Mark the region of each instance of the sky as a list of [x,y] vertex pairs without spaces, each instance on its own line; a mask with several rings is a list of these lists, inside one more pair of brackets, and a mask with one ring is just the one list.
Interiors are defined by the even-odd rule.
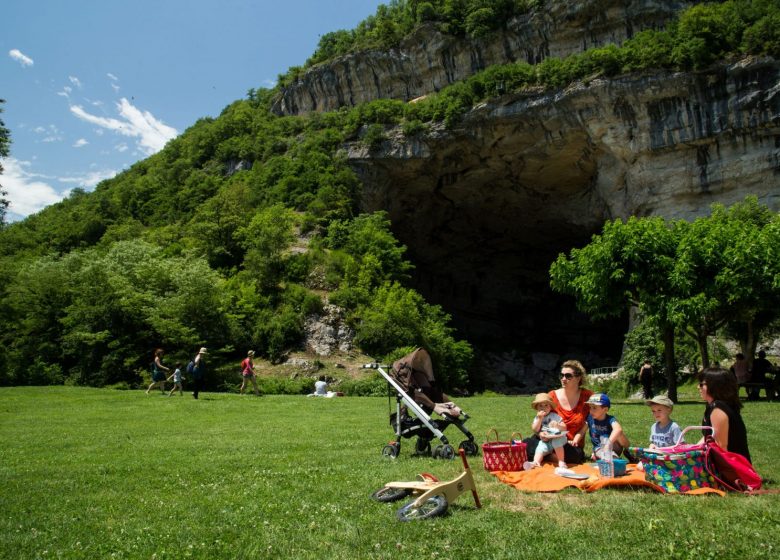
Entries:
[[10,203],[6,219],[14,222],[66,197],[75,187],[91,191],[95,185],[154,153],[202,117],[216,117],[229,103],[245,97],[250,88],[272,87],[289,66],[302,65],[315,50],[321,35],[340,29],[352,29],[385,1],[371,0],[7,0],[0,11],[0,99],[5,99],[0,117],[11,134],[10,157],[3,159],[0,183]]

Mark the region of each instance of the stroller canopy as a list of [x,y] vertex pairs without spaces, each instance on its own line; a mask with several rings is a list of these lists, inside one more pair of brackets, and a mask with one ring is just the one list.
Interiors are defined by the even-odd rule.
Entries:
[[435,402],[442,402],[442,396],[441,391],[435,388],[435,380],[432,363],[429,353],[424,348],[419,348],[393,363],[391,373],[393,377],[407,393],[422,392],[428,396]]

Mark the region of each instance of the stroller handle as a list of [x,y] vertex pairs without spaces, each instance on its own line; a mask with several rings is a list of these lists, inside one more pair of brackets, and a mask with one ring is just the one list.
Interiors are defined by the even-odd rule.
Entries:
[[363,364],[362,369],[376,369],[381,368],[386,369],[389,367],[386,365],[384,365],[377,362],[371,362],[373,363]]

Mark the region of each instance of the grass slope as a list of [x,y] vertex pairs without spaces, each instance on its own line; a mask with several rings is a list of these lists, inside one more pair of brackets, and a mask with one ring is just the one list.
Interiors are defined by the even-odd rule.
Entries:
[[[606,490],[587,495],[575,490],[554,494],[525,494],[500,483],[482,469],[480,457],[471,459],[484,509],[476,510],[469,494],[463,495],[443,518],[413,523],[397,523],[394,512],[402,504],[379,504],[368,495],[389,480],[413,480],[418,472],[430,472],[445,480],[458,475],[460,463],[412,457],[413,440],[407,440],[397,461],[382,460],[380,447],[391,438],[386,398],[313,399],[277,396],[257,397],[206,393],[201,400],[98,389],[54,387],[0,389],[0,558],[539,558],[774,558],[780,548],[780,501],[777,496],[684,497],[629,490]],[[472,417],[468,424],[480,443],[492,426],[507,437],[513,431],[528,432],[532,414],[529,397],[478,396],[459,401]],[[746,403],[745,415],[755,465],[774,488],[780,476],[780,448],[776,437],[780,404]],[[652,417],[644,404],[616,403],[612,410],[636,441],[646,439]],[[704,405],[692,400],[677,406],[673,417],[682,425],[699,423]],[[446,431],[455,444],[462,439],[457,428]]]

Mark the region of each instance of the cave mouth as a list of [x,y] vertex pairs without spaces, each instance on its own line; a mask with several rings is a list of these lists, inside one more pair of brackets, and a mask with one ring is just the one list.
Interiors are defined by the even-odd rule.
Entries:
[[[559,254],[586,245],[594,231],[568,227],[554,213],[546,216],[536,211],[521,218],[518,207],[492,206],[475,208],[470,212],[455,209],[457,228],[449,221],[422,220],[423,227],[413,228],[406,225],[397,229],[396,234],[408,249],[408,257],[415,266],[410,284],[431,303],[439,305],[450,315],[458,334],[471,342],[477,351],[498,353],[512,351],[521,356],[540,352],[582,359],[588,368],[618,364],[627,327],[627,316],[604,321],[593,321],[576,309],[574,298],[552,291],[549,281],[549,267]],[[501,214],[519,215],[513,222],[503,218]]]
[[504,125],[494,123],[424,145],[396,144],[371,157],[352,159],[364,184],[362,204],[363,211],[387,210],[395,236],[408,248],[407,257],[415,265],[411,285],[430,302],[441,306],[452,318],[454,328],[480,352],[509,352],[526,357],[539,352],[582,359],[587,368],[618,364],[628,323],[627,316],[595,323],[576,309],[574,298],[553,292],[549,284],[549,267],[559,254],[585,245],[611,216],[608,205],[601,199],[596,185],[599,159],[603,156],[585,133],[569,128],[565,135],[552,133],[544,126],[529,126],[527,122]]

